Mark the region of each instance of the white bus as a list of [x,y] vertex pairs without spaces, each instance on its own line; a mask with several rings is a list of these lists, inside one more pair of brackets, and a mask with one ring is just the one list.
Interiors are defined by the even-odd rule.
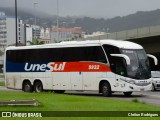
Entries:
[[126,41],[114,40],[95,40],[93,41],[82,41],[66,42],[51,44],[31,46],[15,47],[10,47],[6,48],[5,55],[4,71],[5,73],[6,87],[14,89],[21,89],[26,92],[40,92],[44,90],[52,90],[58,93],[62,93],[66,90],[87,91],[93,90],[103,94],[105,96],[110,96],[114,91],[123,92],[127,96],[131,95],[133,91],[144,91],[151,90],[152,87],[151,82],[151,72],[149,68],[149,61],[143,47],[135,43],[130,42]]

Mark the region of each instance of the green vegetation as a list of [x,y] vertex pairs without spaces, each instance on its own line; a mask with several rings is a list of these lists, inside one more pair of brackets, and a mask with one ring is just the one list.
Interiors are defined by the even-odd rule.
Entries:
[[99,97],[100,98],[95,97],[79,96],[63,94],[55,94],[50,92],[38,93],[31,93],[19,92],[5,91],[1,91],[0,94],[0,100],[15,100],[32,99],[36,99],[43,104],[43,107],[33,107],[31,110],[30,107],[19,107],[13,108],[15,107],[0,107],[0,110],[8,110],[8,108],[12,108],[9,110],[25,110],[46,111],[44,110],[53,111],[96,111],[118,111],[116,110],[123,111],[145,111],[149,111],[154,110],[160,111],[160,107],[153,106],[149,105],[145,105],[141,103],[137,103],[129,101],[126,101],[114,100],[110,98],[103,99]]
[[140,101],[136,98],[132,99],[132,102],[138,103],[147,104],[143,101]]
[[0,78],[4,78],[4,74],[0,73]]
[[5,86],[5,82],[0,82],[0,86]]
[[[106,99],[99,97],[95,97],[79,96],[63,94],[55,94],[50,92],[38,93],[31,93],[17,92],[5,91],[1,91],[0,94],[0,100],[18,100],[31,99],[35,99],[42,103],[43,105],[44,106],[36,107],[30,107],[32,106],[24,107],[13,106],[9,107],[0,107],[0,111],[160,111],[160,107],[153,106],[137,102],[128,101],[114,100],[110,98],[106,98]],[[78,119],[89,120],[98,119],[100,118],[86,118],[80,117],[72,118],[64,117],[63,119],[72,119],[70,120]],[[121,120],[128,119],[133,120],[136,118],[134,117],[129,118],[131,117],[122,118],[124,117],[118,118],[119,117],[116,117],[112,118],[107,118],[105,119],[116,120]],[[138,118],[139,120],[142,119],[147,119],[149,120],[149,118]],[[63,118],[55,118],[57,119],[61,119]],[[48,118],[44,118],[42,119],[47,119],[48,120]],[[31,118],[27,118],[30,120],[31,120]],[[104,119],[103,116],[101,119]],[[54,118],[49,118],[52,119]],[[159,118],[154,118],[157,119]]]
[[36,38],[34,38],[32,42],[30,41],[26,41],[31,45],[40,45],[44,44],[44,41],[40,41]]
[[136,98],[131,100],[133,101],[131,102],[140,103],[140,101]]

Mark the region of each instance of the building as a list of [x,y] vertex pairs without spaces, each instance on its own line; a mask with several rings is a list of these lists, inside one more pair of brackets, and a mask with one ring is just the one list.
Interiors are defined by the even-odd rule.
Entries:
[[85,40],[86,39],[92,37],[94,37],[102,35],[106,35],[107,33],[99,31],[95,32],[94,32],[91,34],[84,35]]
[[25,37],[26,43],[27,45],[27,41],[31,41],[32,43],[33,37],[33,27],[32,29],[31,25],[27,24],[25,24]]
[[75,39],[76,40],[82,37],[82,35],[83,31],[81,27],[76,27],[74,28],[52,28],[51,33],[51,40],[55,42],[56,41],[62,41]]
[[4,12],[0,12],[0,49],[3,50],[4,48],[5,47],[6,47],[7,38],[6,34],[7,34],[6,19],[5,13]]
[[[7,46],[12,45],[16,43],[16,30],[15,21],[15,17],[13,16],[7,16],[6,19],[6,27],[7,35],[6,33],[7,39],[7,43],[6,44]],[[17,33],[18,43],[20,43],[25,44],[24,33],[24,26],[23,22],[19,17],[17,20]]]
[[41,34],[41,27],[37,25],[31,25],[32,29],[33,38],[37,37],[35,38],[40,39],[40,34],[41,36],[40,32]]
[[51,43],[51,39],[50,28],[45,28],[47,29],[41,28],[40,37],[41,41],[44,41],[45,44]]
[[29,45],[27,41],[28,41],[32,42],[34,38],[38,38],[36,39],[41,40],[41,27],[37,25],[35,26],[36,25],[25,24],[25,33],[24,31],[25,35],[26,44]]
[[[1,12],[0,15],[0,49],[2,50],[6,47],[10,45],[15,45],[16,41],[16,31],[15,20],[15,16],[6,16],[5,13]],[[25,31],[23,22],[18,16],[17,23],[17,33],[18,43],[25,44],[25,33],[24,33]]]

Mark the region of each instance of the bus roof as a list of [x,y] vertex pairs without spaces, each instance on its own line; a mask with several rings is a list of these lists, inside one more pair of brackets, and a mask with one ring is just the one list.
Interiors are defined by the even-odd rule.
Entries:
[[69,41],[58,43],[47,44],[39,45],[23,46],[17,46],[19,47],[11,46],[6,48],[6,50],[17,49],[17,50],[20,49],[31,49],[46,48],[52,48],[56,47],[54,48],[67,47],[77,47],[82,46],[80,47],[85,46],[99,46],[105,44],[115,46],[119,48],[128,49],[142,49],[144,48],[140,45],[129,41],[117,40],[106,39],[104,40],[93,40],[77,41]]

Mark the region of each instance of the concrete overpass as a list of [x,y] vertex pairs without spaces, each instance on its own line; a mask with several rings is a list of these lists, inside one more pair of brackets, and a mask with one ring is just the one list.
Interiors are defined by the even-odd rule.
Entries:
[[147,27],[135,29],[125,31],[110,33],[106,33],[108,34],[93,37],[85,38],[87,39],[94,40],[109,39],[126,40],[135,42],[142,45],[145,49],[147,52],[148,53],[160,53],[160,26],[150,26],[152,27]]

